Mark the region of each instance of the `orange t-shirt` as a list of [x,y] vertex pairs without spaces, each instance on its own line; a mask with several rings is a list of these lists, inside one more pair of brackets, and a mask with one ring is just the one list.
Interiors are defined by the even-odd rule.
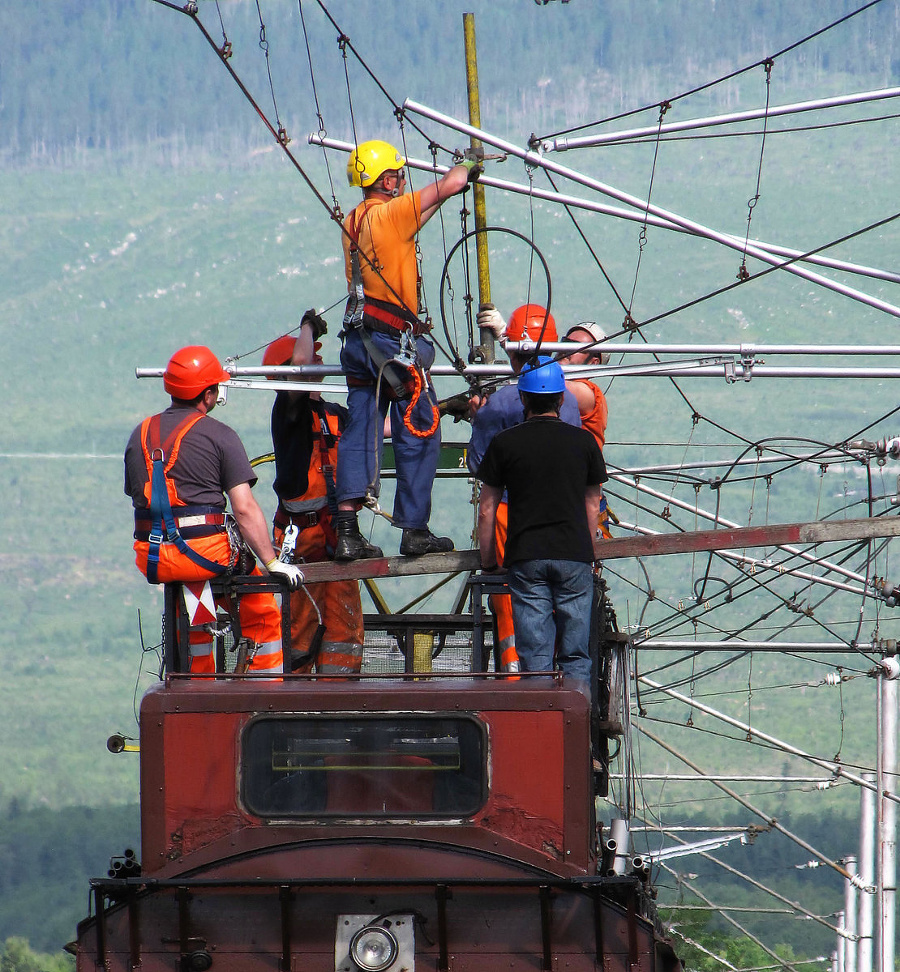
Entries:
[[594,396],[594,404],[589,412],[581,416],[582,428],[587,429],[595,438],[601,450],[604,446],[608,415],[608,407],[603,391],[591,381],[584,379],[570,379],[584,385],[590,389]]
[[[407,307],[414,315],[418,313],[418,282],[415,249],[415,238],[420,225],[421,205],[419,191],[389,199],[373,198],[363,201],[346,219],[344,225],[352,235],[355,226],[358,236],[364,293],[368,297]],[[349,285],[351,281],[350,242],[345,234],[343,238],[346,277]],[[369,257],[377,267],[384,280],[372,268],[363,254]]]

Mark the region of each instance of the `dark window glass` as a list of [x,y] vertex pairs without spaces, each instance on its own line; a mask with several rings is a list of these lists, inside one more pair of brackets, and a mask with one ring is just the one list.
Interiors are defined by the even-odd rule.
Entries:
[[248,725],[242,743],[242,788],[244,803],[251,812],[264,817],[326,816],[353,817],[467,817],[477,811],[485,799],[485,749],[483,725],[471,718],[418,717],[333,717],[261,718]]

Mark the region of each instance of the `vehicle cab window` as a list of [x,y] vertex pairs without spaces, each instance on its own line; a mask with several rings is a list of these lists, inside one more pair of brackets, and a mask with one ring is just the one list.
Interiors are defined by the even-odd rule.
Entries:
[[486,736],[484,726],[475,718],[431,716],[353,717],[261,717],[249,723],[242,737],[242,800],[249,812],[264,818],[329,817],[468,818],[478,811],[486,799]]

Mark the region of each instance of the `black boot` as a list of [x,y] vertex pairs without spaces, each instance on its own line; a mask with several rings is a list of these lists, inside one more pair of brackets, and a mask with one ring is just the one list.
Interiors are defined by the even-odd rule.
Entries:
[[404,528],[399,549],[400,555],[413,556],[434,553],[441,553],[453,551],[454,547],[453,541],[446,537],[437,537],[428,529],[418,529]]
[[368,542],[359,531],[356,514],[352,511],[339,511],[334,520],[337,542],[335,550],[334,559],[340,561],[349,561],[361,559],[383,558],[383,552],[381,548]]

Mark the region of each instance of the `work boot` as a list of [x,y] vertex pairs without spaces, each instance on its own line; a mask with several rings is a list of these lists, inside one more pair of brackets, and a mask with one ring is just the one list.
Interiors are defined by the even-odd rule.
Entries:
[[340,561],[347,561],[380,558],[384,556],[381,548],[368,542],[359,530],[355,511],[339,511],[336,516],[334,522],[337,538],[334,559]]
[[399,549],[400,554],[406,556],[414,556],[426,554],[450,552],[454,550],[454,545],[452,539],[445,537],[436,537],[428,528],[420,529],[404,528]]

